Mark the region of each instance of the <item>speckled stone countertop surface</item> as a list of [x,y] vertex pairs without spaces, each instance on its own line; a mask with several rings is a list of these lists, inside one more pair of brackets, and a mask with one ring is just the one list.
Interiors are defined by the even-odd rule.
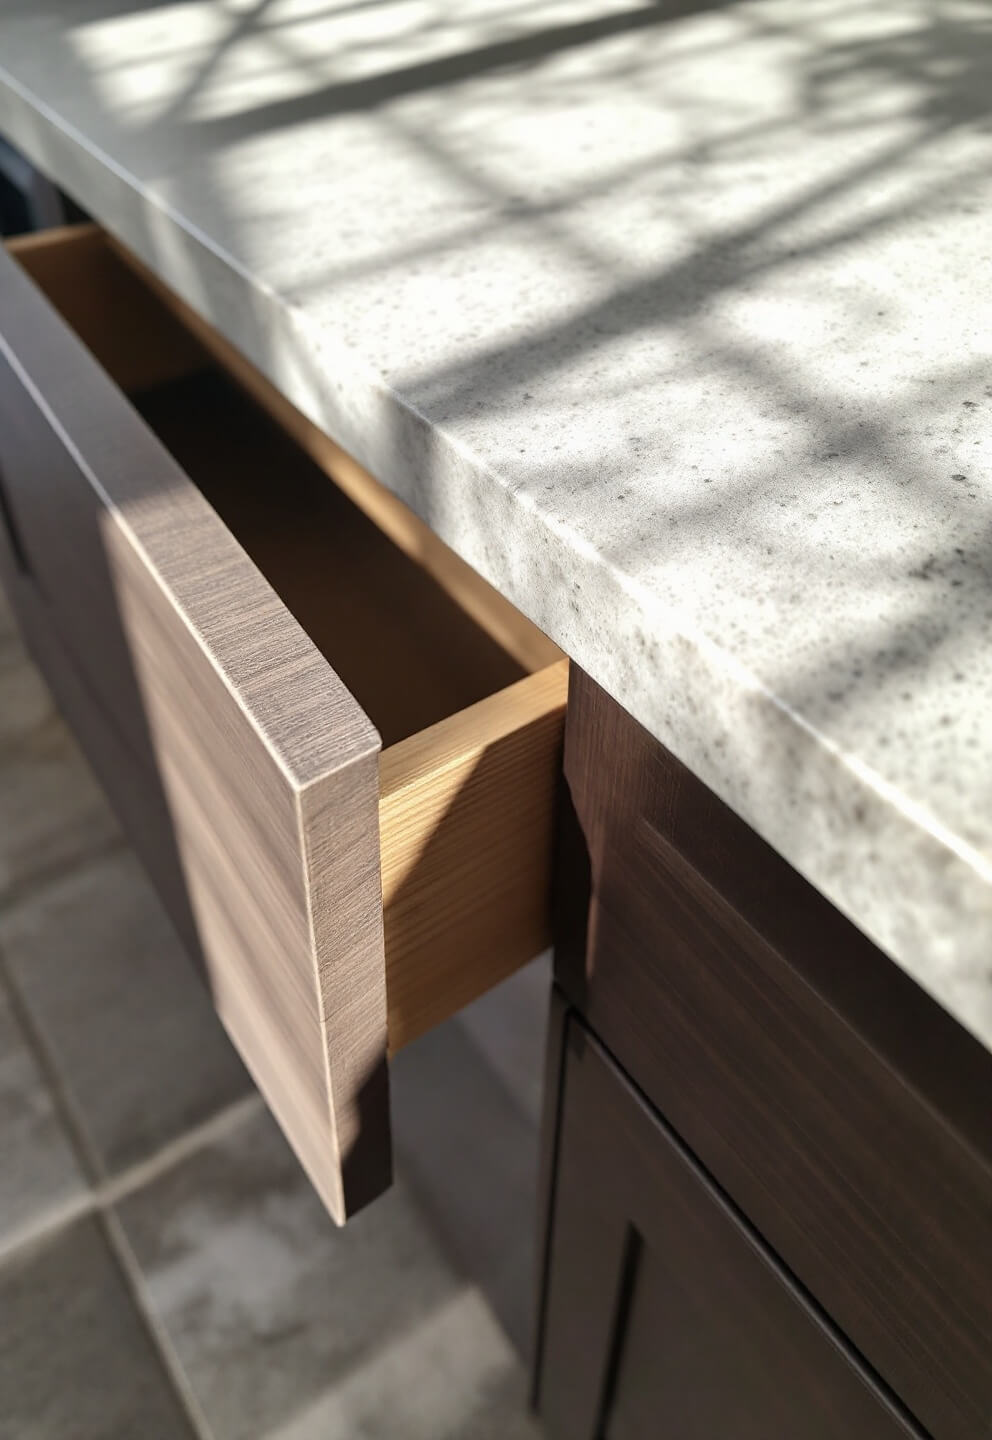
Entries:
[[260,365],[288,395],[408,502],[987,1045],[992,1045],[992,20],[986,3],[823,0],[595,0],[182,0],[6,0],[0,11],[0,128]]

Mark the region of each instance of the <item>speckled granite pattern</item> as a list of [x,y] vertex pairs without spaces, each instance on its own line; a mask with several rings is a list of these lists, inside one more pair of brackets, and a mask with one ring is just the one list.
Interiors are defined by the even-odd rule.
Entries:
[[982,3],[820,0],[634,3],[629,0],[468,0],[453,10],[428,0],[333,7],[304,0],[163,6],[144,0],[7,0],[0,23],[0,127],[262,366],[287,393],[412,505],[976,1034],[992,1045],[992,386],[988,216],[992,199],[992,17]]

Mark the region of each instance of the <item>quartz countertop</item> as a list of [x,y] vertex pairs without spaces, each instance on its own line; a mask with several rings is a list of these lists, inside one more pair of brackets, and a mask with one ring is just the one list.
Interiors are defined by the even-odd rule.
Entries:
[[467,0],[455,7],[432,0],[7,0],[0,11],[0,130],[137,253],[544,630],[982,1041],[992,1046],[992,18],[985,3],[823,0],[650,0]]

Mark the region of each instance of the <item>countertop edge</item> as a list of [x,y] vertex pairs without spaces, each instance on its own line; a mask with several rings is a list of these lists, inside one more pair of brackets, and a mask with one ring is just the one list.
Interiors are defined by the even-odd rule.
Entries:
[[421,416],[330,334],[313,332],[304,317],[55,115],[0,68],[0,129],[40,168],[75,198],[256,365],[291,401],[416,511],[446,543],[502,592],[983,1044],[992,1049],[992,886],[972,857],[908,801],[901,803],[743,672],[731,659],[624,581],[608,561],[519,497],[505,480]]

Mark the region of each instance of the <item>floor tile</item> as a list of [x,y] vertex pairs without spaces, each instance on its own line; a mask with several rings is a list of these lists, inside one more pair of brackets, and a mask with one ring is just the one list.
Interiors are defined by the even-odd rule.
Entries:
[[207,993],[131,852],[119,849],[34,892],[0,916],[0,953],[56,1069],[71,1110],[102,1173],[113,1174],[139,1161],[253,1089],[251,1083],[212,1010]]
[[6,996],[0,991],[0,1194],[0,1252],[16,1242],[17,1237],[85,1197],[88,1188],[78,1166],[71,1145],[62,1128],[53,1100],[28,1044],[19,1029]]
[[391,1339],[340,1380],[335,1388],[325,1392],[267,1435],[266,1440],[416,1440],[438,1440],[438,1436],[461,1440],[533,1440],[541,1433],[527,1413],[527,1388],[523,1368],[508,1363],[505,1338],[476,1289],[464,1288],[412,1329]]
[[36,732],[48,722],[54,713],[54,705],[50,694],[36,667],[31,663],[16,637],[7,640],[0,633],[0,743],[0,754],[4,747]]
[[86,1219],[39,1246],[22,1249],[0,1269],[0,1440],[192,1440],[191,1432],[97,1224]]
[[337,1437],[407,1440],[521,1440],[536,1433],[525,1410],[523,1370],[477,1292],[445,1261],[406,1188],[400,1183],[340,1231],[331,1223],[267,1112],[260,1114],[121,1204],[120,1217],[146,1286],[149,1305],[168,1334],[194,1395],[218,1440],[332,1440]]

